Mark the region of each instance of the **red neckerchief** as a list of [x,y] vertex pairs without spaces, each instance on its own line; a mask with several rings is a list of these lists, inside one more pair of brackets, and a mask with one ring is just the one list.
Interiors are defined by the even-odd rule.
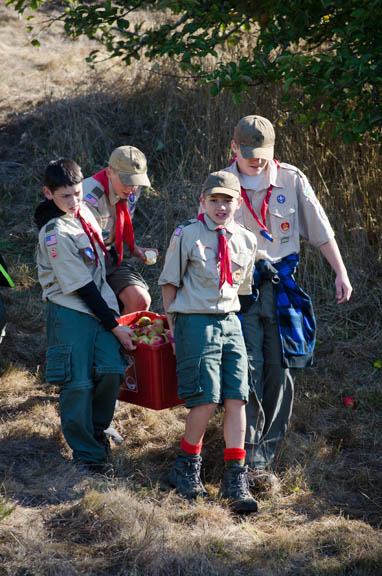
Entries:
[[[226,228],[220,226],[215,229],[218,233],[218,254],[220,266],[220,279],[219,290],[222,286],[226,281],[233,287],[231,261],[230,251],[226,236]],[[197,219],[201,221],[206,225],[204,214],[202,213],[198,215]]]
[[88,237],[94,253],[96,266],[98,266],[98,256],[95,242],[99,244],[107,259],[108,257],[108,253],[106,248],[102,239],[96,230],[91,223],[87,222],[80,212],[80,209],[77,209],[74,216],[80,220],[82,226],[85,233]]
[[[245,189],[241,187],[241,194],[246,205],[251,214],[261,228],[260,234],[273,243],[273,239],[271,235],[266,226],[266,217],[269,205],[269,202],[273,186],[271,184],[267,190],[267,191],[261,207],[261,221],[260,219],[254,210],[251,204]],[[278,162],[275,158],[274,161],[279,168]],[[231,164],[235,161],[237,157],[235,156],[232,161]]]
[[[130,253],[131,255],[133,253],[135,246],[134,231],[129,211],[125,201],[122,199],[116,203],[116,220],[115,239],[116,249],[119,255],[118,266],[122,262],[123,256],[123,242],[125,242],[129,245]],[[108,198],[110,194],[108,176],[107,178],[106,168],[92,177],[99,182],[103,187]]]

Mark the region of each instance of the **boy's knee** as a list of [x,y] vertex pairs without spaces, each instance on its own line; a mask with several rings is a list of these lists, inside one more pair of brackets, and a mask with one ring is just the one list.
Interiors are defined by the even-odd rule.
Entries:
[[123,308],[122,313],[127,314],[139,311],[149,310],[151,303],[151,298],[149,292],[144,288],[140,286],[135,285],[131,285],[124,288],[118,295],[119,300],[122,302]]

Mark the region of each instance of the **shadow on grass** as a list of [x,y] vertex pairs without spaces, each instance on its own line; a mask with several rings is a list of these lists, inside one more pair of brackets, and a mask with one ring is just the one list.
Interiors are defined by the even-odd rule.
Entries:
[[62,441],[59,436],[48,438],[35,433],[26,438],[9,436],[0,440],[0,476],[1,492],[5,497],[13,499],[23,506],[28,507],[37,507],[52,504],[57,504],[77,499],[81,496],[81,491],[78,486],[82,477],[80,472],[68,461],[61,457],[60,452],[64,447]]

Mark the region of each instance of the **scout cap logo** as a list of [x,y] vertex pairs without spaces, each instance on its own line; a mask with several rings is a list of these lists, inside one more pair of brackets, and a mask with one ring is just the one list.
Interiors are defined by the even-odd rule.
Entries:
[[237,145],[239,145],[242,156],[247,159],[252,158],[260,158],[268,160],[272,160],[274,156],[274,149],[275,135],[273,127],[270,121],[260,116],[253,115],[242,118],[236,126],[234,132],[234,139]]
[[209,174],[209,175],[203,185],[202,191],[205,196],[215,194],[223,194],[239,199],[241,196],[241,188],[240,183],[236,175],[230,172],[222,170]]
[[122,146],[115,149],[112,153],[109,159],[109,166],[118,172],[121,182],[127,186],[150,186],[150,182],[147,173],[147,163],[145,155],[138,149],[132,146]]

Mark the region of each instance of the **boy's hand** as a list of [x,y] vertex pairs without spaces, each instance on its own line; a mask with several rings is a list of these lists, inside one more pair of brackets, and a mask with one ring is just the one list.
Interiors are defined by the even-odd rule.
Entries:
[[116,337],[125,349],[130,350],[135,350],[136,347],[131,338],[133,331],[127,326],[120,325],[110,330]]
[[335,281],[336,293],[337,303],[341,303],[349,301],[350,297],[352,293],[352,288],[346,270],[337,275]]
[[136,257],[141,259],[144,263],[146,260],[146,251],[151,251],[155,252],[156,256],[158,256],[158,250],[154,248],[146,248],[135,245],[134,251],[133,251],[132,255]]

